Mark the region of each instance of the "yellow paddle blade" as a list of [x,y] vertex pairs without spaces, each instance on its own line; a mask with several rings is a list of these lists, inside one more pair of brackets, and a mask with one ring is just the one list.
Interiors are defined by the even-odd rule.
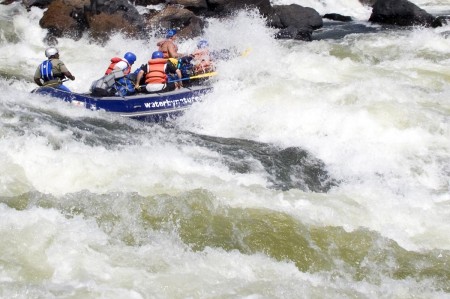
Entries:
[[252,48],[248,48],[246,49],[242,52],[241,56],[244,57],[248,56],[248,55],[252,50]]
[[193,76],[189,77],[191,79],[201,78],[213,76],[217,75],[217,72],[209,72],[211,73],[207,73]]

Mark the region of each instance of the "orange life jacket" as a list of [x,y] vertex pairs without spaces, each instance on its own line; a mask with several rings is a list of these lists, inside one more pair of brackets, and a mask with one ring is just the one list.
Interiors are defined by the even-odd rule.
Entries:
[[150,59],[148,62],[148,71],[145,77],[145,84],[162,84],[166,83],[167,79],[167,76],[165,72],[165,66],[167,62],[167,59],[163,58],[159,58],[157,59]]
[[114,69],[115,66],[118,62],[123,61],[127,63],[127,68],[123,70],[123,72],[125,75],[129,74],[131,70],[131,66],[128,62],[127,60],[118,57],[114,57],[112,58],[111,59],[111,63],[108,68],[105,72],[105,75],[107,75],[111,73]]

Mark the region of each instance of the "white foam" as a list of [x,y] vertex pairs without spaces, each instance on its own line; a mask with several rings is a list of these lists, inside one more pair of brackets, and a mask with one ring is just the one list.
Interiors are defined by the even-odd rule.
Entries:
[[[59,197],[85,190],[98,195],[120,192],[145,196],[174,195],[198,189],[210,191],[216,204],[241,208],[261,208],[287,213],[305,225],[343,227],[349,231],[362,227],[373,230],[411,250],[434,249],[450,250],[449,229],[449,105],[449,41],[444,28],[349,35],[343,39],[307,42],[274,40],[274,30],[265,27],[264,20],[253,12],[242,12],[229,20],[212,20],[203,35],[214,49],[234,49],[239,53],[248,53],[218,64],[218,75],[214,77],[214,91],[175,122],[177,129],[214,136],[250,139],[284,147],[293,146],[305,149],[324,161],[333,177],[341,183],[325,195],[297,190],[282,191],[267,189],[267,174],[261,167],[248,174],[231,172],[222,161],[220,153],[179,139],[188,138],[159,125],[149,125],[71,106],[53,99],[28,93],[35,86],[31,78],[43,56],[45,31],[38,26],[38,8],[25,15],[25,11],[9,15],[18,42],[2,45],[0,71],[11,76],[0,79],[0,194],[6,197],[15,197],[34,191]],[[354,292],[379,296],[413,294],[420,296],[432,289],[426,281],[418,283],[407,279],[393,280],[383,275],[378,285],[344,276],[330,280],[331,272],[315,274],[299,272],[291,263],[271,259],[264,255],[250,255],[208,248],[203,252],[192,252],[174,235],[149,231],[152,243],[142,247],[108,244],[111,239],[90,219],[68,219],[57,210],[31,207],[21,212],[1,206],[0,213],[4,224],[0,229],[9,243],[16,238],[8,233],[8,227],[29,243],[41,259],[40,264],[23,249],[21,262],[38,268],[49,283],[41,288],[45,290],[93,290],[108,297],[139,298],[141,294],[164,294],[173,297],[216,291],[220,294],[276,297],[286,290],[295,294],[305,292],[314,297],[323,297],[323,291],[331,288],[344,297]],[[59,39],[61,58],[78,79],[66,85],[77,91],[85,91],[92,80],[102,75],[111,57],[133,50],[138,56],[137,65],[144,63],[156,46],[156,35],[147,41],[132,40],[114,34],[104,46],[93,44],[86,37],[79,40]],[[0,269],[1,281],[19,279],[14,270]],[[193,40],[180,41],[180,51],[189,52],[197,43]],[[42,240],[33,240],[34,226],[41,230]],[[257,293],[269,281],[269,293]],[[0,6],[0,16],[4,16],[4,6]],[[120,256],[132,257],[124,263]],[[146,286],[148,281],[152,282],[153,290]],[[10,254],[12,259],[19,259],[19,255]]]

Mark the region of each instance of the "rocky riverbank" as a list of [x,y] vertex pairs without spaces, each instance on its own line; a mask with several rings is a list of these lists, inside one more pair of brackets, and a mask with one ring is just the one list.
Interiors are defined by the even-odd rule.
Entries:
[[[175,0],[171,1],[163,0],[137,0],[133,4],[126,0],[21,0],[22,4],[28,9],[34,6],[46,9],[40,22],[40,27],[48,29],[47,44],[57,44],[57,38],[64,36],[79,39],[85,32],[94,40],[100,42],[106,41],[111,33],[120,31],[129,36],[139,38],[146,38],[150,32],[158,31],[162,32],[169,28],[177,28],[180,37],[191,38],[201,35],[207,18],[224,18],[242,9],[255,9],[267,20],[267,25],[279,30],[275,38],[304,40],[310,41],[315,30],[322,28],[324,18],[342,22],[352,21],[352,17],[331,13],[322,16],[314,9],[294,4],[286,5],[271,5],[270,0]],[[407,0],[359,0],[362,4],[372,7],[372,14],[368,21],[375,23],[402,26],[419,26],[436,27],[441,26],[449,20],[444,16],[434,16]],[[7,6],[15,0],[6,0],[1,3]],[[147,7],[144,12],[137,7]]]

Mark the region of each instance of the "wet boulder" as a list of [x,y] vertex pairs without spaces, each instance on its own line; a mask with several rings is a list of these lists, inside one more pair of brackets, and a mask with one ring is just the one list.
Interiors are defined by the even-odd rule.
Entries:
[[90,4],[84,7],[84,14],[89,32],[90,36],[94,39],[101,42],[107,40],[112,33],[117,32],[121,32],[131,37],[137,37],[141,35],[144,30],[144,23],[143,18],[139,13],[135,6],[124,0],[119,0],[115,1],[111,0],[90,0]]
[[119,32],[130,37],[139,37],[140,32],[135,26],[124,17],[124,13],[120,12],[109,14],[102,12],[101,13],[92,15],[88,17],[89,31],[89,36],[95,40],[101,42],[107,41],[112,33]]
[[152,16],[146,20],[147,27],[153,30],[159,30],[162,34],[166,29],[174,28],[178,30],[178,36],[187,38],[191,38],[202,34],[202,31],[204,27],[204,21],[200,18],[196,16],[193,12],[182,7],[174,5],[170,5],[166,7],[166,8]]
[[39,7],[40,8],[44,8],[48,7],[53,0],[23,0],[23,5],[28,9],[33,6]]
[[82,8],[84,3],[82,0],[78,1],[72,1],[56,0],[51,2],[44,14],[39,23],[42,28],[48,29],[48,39],[53,39],[58,37],[67,36],[76,39],[80,38],[85,28],[85,25]]
[[266,16],[270,15],[272,11],[272,7],[270,1],[271,0],[208,0],[208,16],[224,16],[232,14],[238,10],[249,9],[256,9],[261,15]]
[[435,20],[436,18],[424,10],[412,3],[406,0],[378,0],[373,6],[372,14],[369,19],[370,22],[393,25],[404,26],[420,26],[433,27],[442,26]]
[[330,13],[323,15],[324,20],[325,19],[328,19],[336,21],[344,22],[348,22],[352,21],[352,18],[350,16],[346,16],[335,13]]
[[208,8],[208,4],[206,0],[178,0],[173,2],[177,3],[179,5],[183,6],[184,8],[188,9],[197,14],[200,13],[206,12]]
[[[48,3],[48,9],[44,12],[44,16],[40,21],[41,27],[48,29],[48,41],[52,40],[57,43],[56,38],[64,36],[78,39],[87,31],[92,38],[100,42],[106,41],[113,32],[121,32],[131,37],[145,38],[155,30],[162,33],[169,28],[176,28],[180,37],[192,38],[202,34],[205,24],[204,17],[222,17],[233,14],[237,11],[243,9],[255,9],[268,19],[268,25],[281,29],[277,38],[287,38],[303,40],[311,40],[313,30],[323,27],[321,16],[313,9],[300,6],[295,4],[271,6],[270,0],[137,0],[133,2],[125,0],[23,0],[24,5],[28,7],[33,5],[45,7]],[[148,13],[140,14],[135,5],[158,5],[165,7],[160,11],[151,8]]]
[[439,16],[435,19],[434,24],[432,27],[436,27],[448,25],[450,24],[450,16]]
[[97,15],[101,13],[108,15],[112,15],[119,14],[132,25],[138,26],[142,24],[142,18],[135,6],[126,0],[90,0],[90,5],[85,7],[85,12],[88,19],[92,15]]
[[276,37],[283,39],[288,39],[286,38],[310,41],[312,40],[312,32],[317,29],[321,28],[323,26],[323,22],[322,18],[318,12],[311,8],[302,6],[295,4],[289,5],[277,5],[273,6],[273,11],[269,19],[269,25],[276,28],[279,28],[280,30]]
[[138,0],[134,1],[135,5],[147,6],[150,5],[166,4],[168,2],[165,0]]

